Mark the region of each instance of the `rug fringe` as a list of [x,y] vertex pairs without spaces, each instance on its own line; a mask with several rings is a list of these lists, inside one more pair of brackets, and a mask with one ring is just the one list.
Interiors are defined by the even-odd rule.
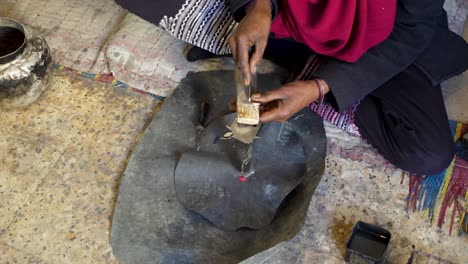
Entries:
[[63,65],[55,64],[54,66],[58,71],[69,72],[80,76],[85,78],[92,79],[96,81],[104,83],[108,83],[115,88],[119,88],[144,95],[149,96],[159,101],[164,101],[165,97],[160,96],[149,92],[132,87],[124,83],[119,81],[111,74],[94,74],[76,70],[71,68],[65,67]]
[[460,236],[464,233],[462,232],[468,233],[468,189],[465,196],[465,209],[460,222],[459,234]]
[[[443,226],[449,209],[453,208],[450,217],[449,234],[451,234],[454,226],[455,220],[459,219],[460,223],[458,227],[458,235],[468,234],[468,162],[459,157],[455,157],[449,167],[444,171],[436,175],[425,176],[417,175],[409,175],[409,193],[406,201],[407,210],[414,211],[422,211],[424,215],[430,219],[431,225],[434,221],[434,217],[438,214],[437,225],[439,228]],[[450,121],[455,143],[463,136],[462,130],[463,124],[452,121]]]

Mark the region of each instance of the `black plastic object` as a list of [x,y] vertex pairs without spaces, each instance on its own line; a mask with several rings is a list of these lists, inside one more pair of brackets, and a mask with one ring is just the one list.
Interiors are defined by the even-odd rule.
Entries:
[[[175,181],[176,191],[179,201],[187,208],[201,214],[223,230],[234,230],[244,227],[255,229],[260,229],[270,224],[284,198],[298,185],[303,181],[306,169],[306,157],[314,156],[313,151],[315,139],[313,134],[307,132],[312,130],[316,124],[309,121],[307,112],[282,124],[278,123],[271,123],[263,125],[257,135],[259,137],[251,144],[245,144],[233,138],[220,140],[218,139],[230,130],[226,127],[234,121],[235,113],[215,120],[202,132],[200,152],[192,151],[183,154],[177,166],[175,174]],[[242,157],[251,157],[249,170],[242,174]]]
[[[122,179],[112,225],[111,242],[114,254],[122,264],[129,263],[238,263],[283,241],[293,238],[303,226],[312,195],[323,175],[326,146],[326,141],[322,118],[306,108],[295,117],[295,122],[305,122],[311,125],[310,130],[301,130],[299,136],[310,136],[311,140],[303,146],[306,166],[302,180],[287,196],[281,203],[271,223],[262,229],[257,230],[242,228],[235,231],[225,231],[220,229],[201,215],[185,208],[178,200],[174,186],[174,175],[177,164],[184,153],[190,153],[196,149],[197,128],[200,118],[200,102],[205,101],[210,107],[206,124],[215,124],[217,120],[231,113],[228,102],[237,95],[234,86],[234,75],[232,71],[215,71],[194,73],[184,78],[171,97],[167,99],[145,132],[128,163]],[[273,89],[281,86],[281,76],[275,75],[258,75],[259,87]],[[283,136],[295,133],[283,128]],[[203,141],[208,138],[202,137]]]
[[387,230],[377,226],[359,221],[355,226],[351,235],[346,245],[346,261],[350,263],[384,263],[386,258],[386,254],[391,237],[391,233]]

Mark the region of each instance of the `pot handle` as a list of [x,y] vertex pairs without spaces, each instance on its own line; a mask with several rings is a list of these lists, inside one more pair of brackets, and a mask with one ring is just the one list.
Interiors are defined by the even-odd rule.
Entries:
[[43,51],[44,47],[44,40],[42,38],[38,37],[34,37],[30,39],[29,42],[31,44],[33,52],[39,52]]

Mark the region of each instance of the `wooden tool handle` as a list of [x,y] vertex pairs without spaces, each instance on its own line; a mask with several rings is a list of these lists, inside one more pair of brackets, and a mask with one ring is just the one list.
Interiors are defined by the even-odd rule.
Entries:
[[259,104],[251,101],[251,94],[257,92],[257,81],[256,74],[251,74],[251,81],[249,85],[245,85],[243,80],[244,80],[242,72],[236,67],[235,73],[235,77],[237,93],[237,122],[243,124],[251,125],[255,125],[259,124],[260,115],[259,108]]

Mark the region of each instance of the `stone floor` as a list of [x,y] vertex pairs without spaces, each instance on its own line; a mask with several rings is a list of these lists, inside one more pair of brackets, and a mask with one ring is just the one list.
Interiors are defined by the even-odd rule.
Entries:
[[109,234],[118,185],[129,154],[147,123],[158,109],[158,102],[150,97],[114,88],[97,82],[56,72],[53,86],[33,105],[25,109],[0,113],[0,144],[0,235],[0,263],[115,263],[109,242]]
[[[150,97],[119,89],[69,74],[56,72],[53,86],[33,105],[25,109],[0,113],[0,235],[0,263],[117,263],[109,243],[112,216],[119,183],[131,150],[138,141],[145,127],[157,111],[159,103]],[[245,263],[343,263],[344,246],[354,223],[361,220],[380,225],[392,231],[393,236],[389,258],[389,263],[405,263],[414,248],[448,259],[456,263],[468,263],[468,237],[448,236],[446,227],[439,229],[433,226],[420,214],[408,214],[405,210],[406,185],[400,185],[400,173],[397,169],[388,172],[383,168],[350,160],[341,153],[329,151],[326,172],[313,198],[305,226],[297,237],[251,259]],[[356,138],[348,137],[340,132],[328,129],[330,150],[337,149],[345,140],[347,147],[357,143]],[[370,153],[366,150],[354,149],[347,154],[360,153]]]

